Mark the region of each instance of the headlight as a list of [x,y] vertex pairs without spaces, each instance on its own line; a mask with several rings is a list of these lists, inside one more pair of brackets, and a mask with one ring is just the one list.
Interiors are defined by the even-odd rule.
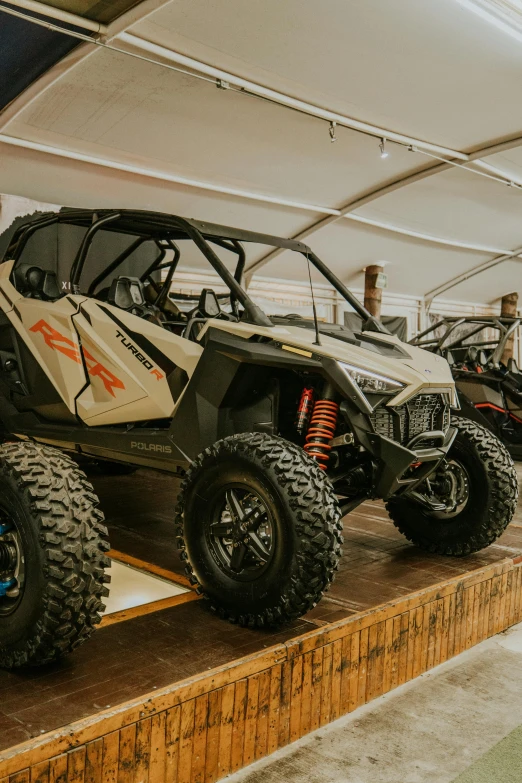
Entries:
[[344,370],[357,385],[362,393],[374,393],[390,395],[397,394],[405,385],[393,379],[343,362],[339,362],[340,367]]

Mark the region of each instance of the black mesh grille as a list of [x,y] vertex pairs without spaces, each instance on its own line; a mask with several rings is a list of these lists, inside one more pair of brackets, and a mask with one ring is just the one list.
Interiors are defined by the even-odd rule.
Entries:
[[376,433],[391,439],[395,441],[394,424],[394,417],[386,407],[380,407],[372,414],[371,419]]
[[[450,422],[450,415],[449,406],[444,396],[440,394],[419,394],[408,402],[392,409],[382,405],[370,416],[376,433],[406,445],[416,436],[428,431],[439,430],[446,431]],[[421,444],[426,447],[434,444],[427,440]]]

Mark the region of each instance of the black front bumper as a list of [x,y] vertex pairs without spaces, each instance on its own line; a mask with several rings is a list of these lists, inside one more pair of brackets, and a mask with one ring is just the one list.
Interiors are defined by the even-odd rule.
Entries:
[[[372,493],[375,498],[387,499],[393,495],[413,489],[433,472],[450,449],[457,433],[455,428],[449,427],[446,432],[426,432],[416,437],[406,446],[374,432],[368,417],[349,402],[345,400],[340,407],[341,412],[353,433],[356,441],[372,456],[376,467],[373,480]],[[423,448],[423,442],[432,441],[437,438],[442,442],[436,447],[430,445]],[[411,465],[416,465],[415,469],[406,475]]]
[[[369,435],[370,451],[379,463],[376,475],[375,490],[376,496],[386,499],[393,495],[413,489],[433,472],[446,455],[452,444],[457,433],[455,428],[450,427],[446,433],[443,443],[437,447],[422,448],[422,440],[418,441],[419,446],[409,449],[385,437],[373,433]],[[419,463],[417,467],[405,477],[406,473],[411,466]],[[432,433],[426,433],[426,439],[429,439]]]

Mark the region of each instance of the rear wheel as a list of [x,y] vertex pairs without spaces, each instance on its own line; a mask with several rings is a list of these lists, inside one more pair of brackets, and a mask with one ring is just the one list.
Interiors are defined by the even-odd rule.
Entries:
[[103,571],[111,564],[106,554],[109,548],[102,514],[97,507],[98,500],[84,474],[72,460],[55,449],[29,442],[19,442],[0,445],[0,665],[7,668],[48,663],[72,651],[91,635],[104,610],[103,599],[109,593],[104,584],[110,580]]
[[487,547],[499,537],[512,519],[518,499],[518,482],[514,464],[505,447],[490,431],[468,419],[453,416],[451,424],[459,429],[455,440],[446,458],[433,475],[416,489],[417,500],[407,495],[391,498],[387,504],[387,510],[396,527],[413,543],[430,552],[455,556],[464,556]]
[[181,487],[177,518],[177,534],[178,546],[188,574],[220,616],[250,627],[280,624],[297,618],[314,606],[332,581],[340,556],[342,543],[340,513],[331,483],[323,471],[300,448],[277,437],[256,433],[236,435],[219,441],[200,455],[189,470]]

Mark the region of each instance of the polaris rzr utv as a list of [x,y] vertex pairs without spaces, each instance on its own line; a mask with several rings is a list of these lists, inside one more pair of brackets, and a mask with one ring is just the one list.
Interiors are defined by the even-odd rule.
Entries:
[[465,318],[453,317],[444,318],[412,340],[411,344],[424,348],[444,357],[450,365],[456,383],[462,415],[486,427],[500,439],[514,458],[522,459],[522,374],[513,358],[502,361],[506,348],[518,332],[521,322],[519,318],[509,317],[482,316]]
[[[489,431],[449,412],[457,401],[451,371],[443,358],[403,343],[387,333],[309,247],[300,242],[148,211],[66,210],[30,221],[15,230],[0,268],[0,416],[4,431],[0,451],[0,663],[6,667],[50,661],[75,648],[92,632],[104,608],[108,541],[96,495],[74,458],[85,457],[130,467],[145,466],[183,477],[173,530],[189,578],[220,616],[249,627],[271,626],[297,618],[313,607],[332,581],[341,553],[341,517],[367,498],[385,498],[391,519],[407,537],[427,551],[461,556],[485,547],[500,535],[512,517],[517,499],[516,475],[509,454]],[[315,269],[364,320],[362,332],[293,316],[268,318],[241,284],[246,257],[243,245],[285,248]],[[189,311],[175,294],[177,264],[185,251],[190,262],[196,251],[208,261],[228,293],[227,304],[207,287]],[[106,248],[119,248],[109,261]],[[64,256],[69,258],[66,278],[63,272]]]

